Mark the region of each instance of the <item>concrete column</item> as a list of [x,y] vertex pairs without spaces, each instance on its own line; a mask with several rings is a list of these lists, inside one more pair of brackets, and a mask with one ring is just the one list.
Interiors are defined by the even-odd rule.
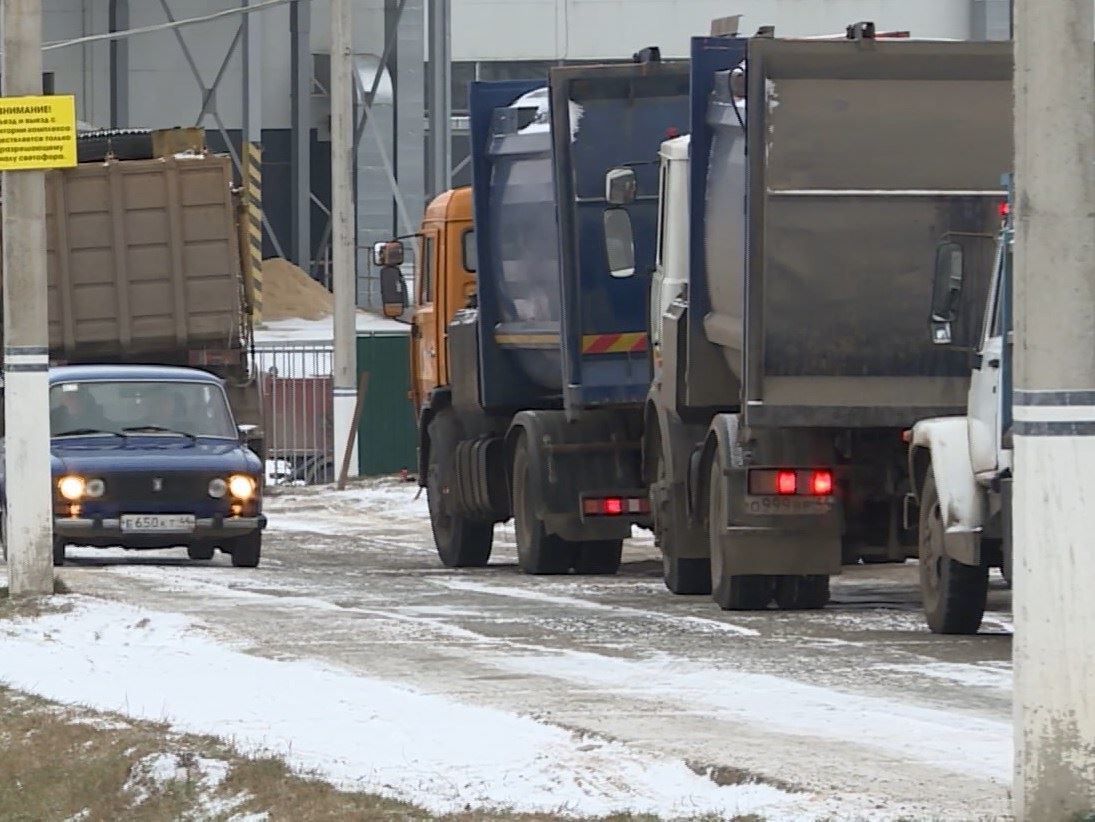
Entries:
[[[356,309],[355,207],[353,192],[353,116],[351,0],[331,0],[330,94],[331,106],[332,256],[334,309],[333,420],[336,465],[340,465],[343,453],[350,438],[356,395]],[[356,441],[352,446],[349,475],[358,476]]]
[[310,41],[311,19],[311,5],[309,0],[293,0],[290,5],[291,71],[291,172],[292,176],[291,197],[292,249],[293,261],[304,270],[310,270],[311,258],[311,127],[311,102],[313,67]]
[[[44,171],[12,171],[3,173],[3,262],[5,469],[6,479],[5,542],[8,558],[9,586],[12,597],[53,594],[52,509],[48,384],[48,332]],[[40,0],[5,0],[0,6],[3,34],[2,76],[4,96],[39,95],[42,91],[42,17]]]
[[449,0],[429,0],[429,68],[431,76],[431,89],[429,103],[429,117],[430,175],[427,188],[431,197],[450,188],[452,163],[451,146],[451,11]]
[[1015,93],[1016,201],[1015,276],[1014,535],[1016,818],[1033,822],[1073,819],[1095,810],[1095,526],[1095,272],[1095,70],[1092,41],[1095,31],[1092,0],[1015,0]]

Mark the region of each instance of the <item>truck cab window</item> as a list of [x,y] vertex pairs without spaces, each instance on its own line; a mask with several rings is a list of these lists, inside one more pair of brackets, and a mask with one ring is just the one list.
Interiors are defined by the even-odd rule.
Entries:
[[475,233],[473,228],[468,228],[462,234],[462,263],[465,270],[469,273],[477,273],[477,248],[475,240]]
[[418,303],[423,304],[432,304],[433,298],[434,256],[435,245],[433,236],[427,235],[422,238],[419,277],[419,296]]
[[660,171],[658,228],[656,258],[656,263],[659,268],[664,268],[664,258],[665,226],[667,207],[667,197],[668,193],[666,187],[668,177],[667,170],[669,164],[663,161]]

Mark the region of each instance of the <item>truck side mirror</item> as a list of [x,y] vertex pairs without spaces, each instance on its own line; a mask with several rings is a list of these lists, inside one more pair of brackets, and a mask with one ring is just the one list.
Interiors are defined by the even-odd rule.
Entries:
[[630,204],[636,199],[637,191],[637,183],[634,170],[626,167],[617,167],[609,170],[605,177],[605,198],[610,205],[618,206]]
[[381,242],[373,244],[373,264],[378,267],[393,266],[397,267],[403,264],[405,252],[402,242],[397,240]]
[[956,242],[941,243],[937,248],[933,286],[930,324],[932,341],[936,345],[946,345],[952,342],[952,325],[958,317],[964,274],[963,246]]
[[406,309],[408,303],[405,280],[399,268],[392,266],[383,266],[380,271],[380,282],[384,317],[397,318],[401,316]]
[[624,208],[609,208],[604,213],[604,228],[608,265],[611,276],[618,278],[625,278],[633,276],[635,271],[632,225],[629,213]]

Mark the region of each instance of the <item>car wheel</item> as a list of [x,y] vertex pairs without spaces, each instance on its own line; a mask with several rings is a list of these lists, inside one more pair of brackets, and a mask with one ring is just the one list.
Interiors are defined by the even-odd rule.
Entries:
[[234,567],[253,568],[259,565],[261,553],[261,531],[236,538],[231,542],[230,549],[231,560]]
[[64,540],[58,537],[53,537],[53,566],[63,566],[66,561],[66,544]]
[[204,561],[213,559],[215,550],[215,546],[209,543],[200,543],[187,546],[188,557],[192,560]]

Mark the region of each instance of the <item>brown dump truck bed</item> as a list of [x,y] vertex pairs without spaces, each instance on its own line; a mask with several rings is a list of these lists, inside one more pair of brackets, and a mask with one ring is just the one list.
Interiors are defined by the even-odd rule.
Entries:
[[186,351],[205,348],[239,349],[241,319],[241,278],[230,157],[213,156],[83,164],[47,175],[47,227],[50,347],[55,357],[69,361],[147,360],[161,352],[163,361],[185,360]]

